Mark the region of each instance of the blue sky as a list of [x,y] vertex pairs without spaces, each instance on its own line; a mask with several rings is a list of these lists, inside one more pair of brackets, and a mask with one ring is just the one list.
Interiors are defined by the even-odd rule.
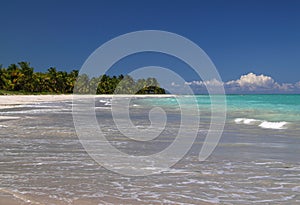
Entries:
[[[260,0],[248,1],[213,0],[209,1],[158,1],[154,0],[134,1],[69,1],[63,0],[59,1],[53,0],[36,1],[30,0],[25,1],[5,0],[0,2],[0,63],[4,66],[21,61],[29,61],[36,71],[46,71],[51,65],[60,70],[66,70],[79,69],[90,54],[103,43],[119,35],[134,31],[152,29],[173,32],[188,38],[197,44],[208,54],[215,64],[224,82],[238,79],[243,75],[253,72],[258,75],[262,74],[273,77],[277,83],[295,83],[300,81],[300,1],[295,0],[283,1]],[[142,55],[138,58],[126,60],[120,66],[125,71],[132,67],[150,63],[156,55],[146,57]],[[185,72],[185,68],[181,63],[176,63],[175,70],[185,73],[186,81],[198,81],[192,72]],[[168,60],[158,60],[164,65]],[[111,73],[118,73],[117,69]]]

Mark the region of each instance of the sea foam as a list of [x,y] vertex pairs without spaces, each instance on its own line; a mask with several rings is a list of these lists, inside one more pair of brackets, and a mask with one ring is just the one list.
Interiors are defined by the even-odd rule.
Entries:
[[234,120],[236,124],[243,124],[252,125],[256,125],[262,128],[269,129],[284,129],[288,128],[285,126],[289,123],[284,121],[278,122],[271,122],[263,120],[254,119],[244,118],[237,118]]
[[288,124],[288,123],[284,121],[282,122],[271,122],[266,121],[262,122],[259,126],[260,127],[270,129],[283,129],[287,128],[284,126]]
[[260,122],[260,120],[255,119],[241,118],[236,118],[235,121],[237,124],[254,124],[258,122]]

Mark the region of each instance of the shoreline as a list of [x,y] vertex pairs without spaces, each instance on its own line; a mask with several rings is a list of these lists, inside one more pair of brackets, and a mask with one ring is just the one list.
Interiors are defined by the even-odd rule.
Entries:
[[114,94],[106,95],[83,95],[63,94],[57,95],[53,94],[55,95],[1,95],[0,98],[0,106],[2,107],[9,106],[26,104],[30,104],[46,102],[62,101],[71,100],[75,99],[96,97],[103,98],[123,97],[124,98],[132,97],[137,98],[143,98],[147,97],[151,98],[174,97],[178,96],[176,95],[162,94],[157,95],[153,94],[143,95],[112,95]]

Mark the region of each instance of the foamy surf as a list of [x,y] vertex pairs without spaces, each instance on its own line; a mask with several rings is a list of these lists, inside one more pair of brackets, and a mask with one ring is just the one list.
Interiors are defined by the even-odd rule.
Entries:
[[282,122],[271,122],[266,121],[262,122],[259,126],[260,127],[268,129],[286,129],[286,126],[288,123],[284,121]]
[[244,118],[237,118],[234,120],[236,124],[256,125],[259,127],[266,129],[287,129],[287,126],[285,126],[289,123],[284,121],[278,122],[271,122],[263,120],[254,119]]
[[234,121],[238,124],[253,124],[257,122],[260,122],[260,120],[255,119],[241,118],[236,118]]

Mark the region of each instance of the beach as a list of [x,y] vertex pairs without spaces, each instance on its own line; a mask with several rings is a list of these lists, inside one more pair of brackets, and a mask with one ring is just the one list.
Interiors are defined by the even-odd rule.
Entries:
[[[0,96],[0,106],[18,105],[23,104],[30,104],[35,103],[48,102],[72,100],[74,95],[69,94],[70,95],[63,94],[59,94],[61,95],[4,95]],[[161,95],[75,95],[81,98],[101,97],[102,98],[112,98],[113,96],[118,97],[131,97],[140,98],[149,97],[153,98],[170,97],[174,97],[174,95],[163,94]]]
[[72,95],[3,95],[1,96],[0,97],[0,106],[18,105],[25,104],[29,104],[43,102],[64,101],[62,100],[72,100]]
[[195,1],[49,1],[1,1],[0,64],[0,205],[161,205],[300,205],[300,39],[300,0],[282,1],[236,1]]
[[1,189],[0,191],[0,204],[11,205],[18,205],[24,203],[25,201],[20,199],[16,197],[12,194],[7,193],[2,191]]
[[[204,161],[199,161],[198,156],[210,125],[210,97],[205,95],[196,96],[201,116],[198,133],[192,147],[182,159],[172,167],[162,169],[154,165],[145,168],[156,172],[148,176],[126,176],[109,170],[96,161],[86,152],[77,135],[74,125],[72,113],[72,95],[15,96],[0,96],[0,139],[2,152],[0,156],[0,204],[144,204],[251,204],[255,203],[276,204],[298,204],[300,200],[299,191],[300,178],[299,149],[300,142],[299,133],[299,95],[285,95],[275,96],[269,95],[227,96],[227,118],[223,134],[217,147],[209,158]],[[132,99],[129,106],[132,123],[140,129],[146,129],[149,125],[149,110],[157,106],[165,111],[167,118],[166,128],[160,136],[148,142],[137,142],[124,136],[118,129],[111,113],[112,95],[102,96],[86,96],[81,98],[93,98],[95,102],[95,114],[100,128],[110,143],[124,153],[134,156],[144,156],[163,151],[173,142],[180,127],[181,117],[180,107],[174,96],[146,96],[138,95]],[[191,105],[190,96],[175,96],[181,98],[181,109],[189,109]],[[112,160],[109,153],[101,152],[104,158]],[[126,168],[127,164],[120,164],[119,169]],[[131,169],[138,168],[138,165],[131,164]],[[131,96],[122,96],[127,99]]]

